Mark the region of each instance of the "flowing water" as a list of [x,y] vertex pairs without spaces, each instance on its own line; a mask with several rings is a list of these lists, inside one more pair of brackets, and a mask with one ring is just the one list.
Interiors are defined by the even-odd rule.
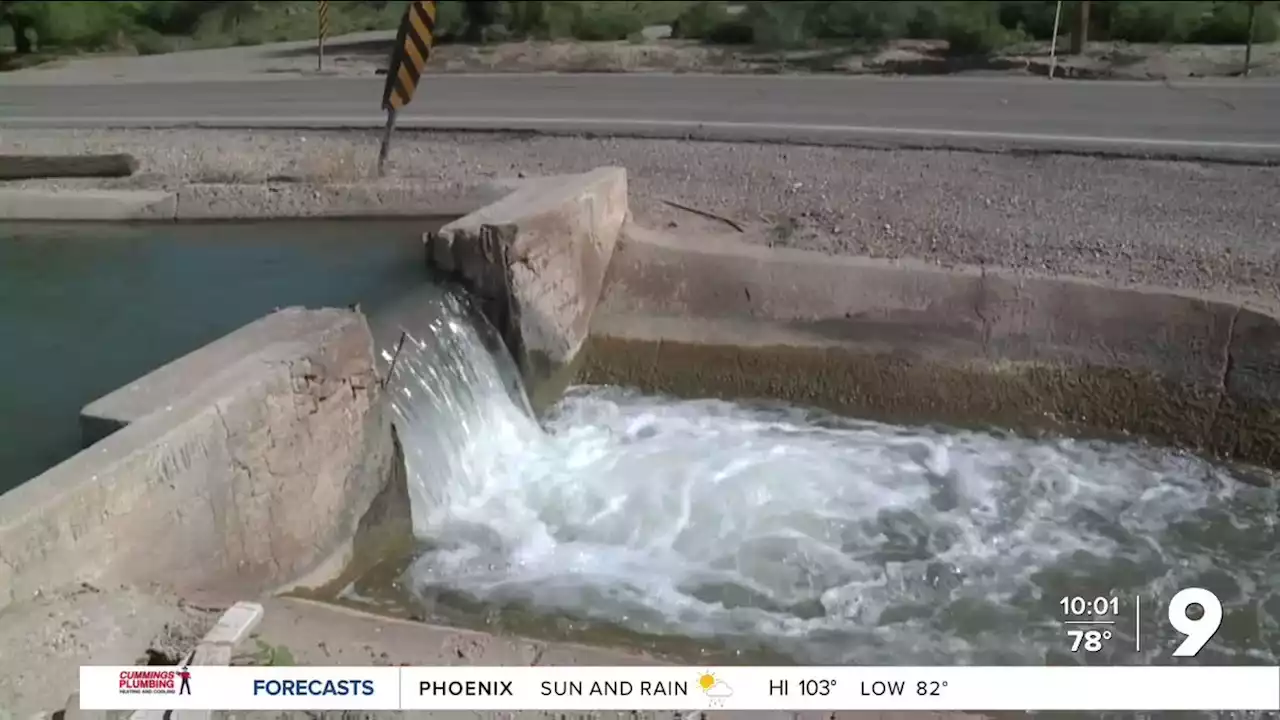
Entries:
[[[1216,592],[1224,607],[1224,624],[1197,661],[1212,664],[1274,664],[1280,661],[1280,536],[1276,489],[1238,481],[1222,468],[1188,455],[1134,445],[878,424],[793,407],[677,400],[600,387],[575,389],[539,423],[528,412],[508,361],[456,297],[447,296],[410,336],[395,363],[392,403],[406,454],[415,534],[422,545],[403,578],[417,600],[434,617],[461,610],[493,622],[507,616],[542,617],[547,628],[592,633],[604,628],[634,638],[677,638],[720,661],[760,659],[827,664],[1164,664],[1179,640],[1162,613],[1174,591],[1198,585]],[[1059,600],[1069,595],[1118,599],[1119,613],[1100,651],[1071,653]],[[1142,628],[1134,623],[1135,598],[1144,605]]]

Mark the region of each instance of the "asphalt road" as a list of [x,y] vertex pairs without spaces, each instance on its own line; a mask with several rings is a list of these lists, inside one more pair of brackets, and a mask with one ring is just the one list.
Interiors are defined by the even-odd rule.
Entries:
[[[1053,148],[1159,154],[1165,152],[1280,159],[1280,82],[1220,81],[1182,84],[1048,80],[1041,78],[846,78],[822,76],[613,75],[442,75],[430,77],[398,121],[401,127],[532,130],[652,136],[693,136],[729,140],[797,140],[836,144],[947,145]],[[285,79],[69,86],[5,85],[0,79],[0,125],[31,127],[170,126],[275,127],[380,126],[384,119],[379,107],[382,78],[292,77]]]

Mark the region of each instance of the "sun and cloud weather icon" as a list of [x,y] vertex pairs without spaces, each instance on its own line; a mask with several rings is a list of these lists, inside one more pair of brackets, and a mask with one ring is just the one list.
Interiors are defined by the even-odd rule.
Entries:
[[716,678],[714,674],[710,672],[705,672],[699,676],[698,681],[699,686],[708,698],[711,707],[723,707],[726,699],[733,695],[733,689],[725,682]]

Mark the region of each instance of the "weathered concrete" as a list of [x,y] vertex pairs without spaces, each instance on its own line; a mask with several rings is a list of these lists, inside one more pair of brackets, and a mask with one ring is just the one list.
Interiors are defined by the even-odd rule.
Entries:
[[160,190],[78,190],[74,192],[32,189],[0,189],[0,220],[105,221],[171,219],[175,217],[178,205],[176,194]]
[[215,380],[221,372],[242,360],[279,346],[299,342],[331,326],[335,320],[329,312],[312,312],[291,308],[274,313],[242,327],[86,405],[80,413],[83,442],[86,447],[135,421],[157,412],[171,411],[173,404],[193,394],[201,384]]
[[0,606],[46,589],[76,582],[154,584],[185,593],[204,591],[253,595],[295,579],[314,569],[352,537],[360,519],[391,475],[395,460],[389,423],[375,407],[377,389],[371,336],[363,316],[353,311],[289,309],[267,323],[284,327],[283,338],[219,368],[220,348],[207,360],[196,353],[163,370],[156,382],[140,381],[134,402],[104,403],[109,421],[128,425],[44,474],[0,497]]
[[921,264],[832,257],[808,252],[702,240],[696,244],[630,226],[614,258],[583,373],[587,381],[620,383],[680,394],[771,397],[819,405],[858,415],[905,422],[927,420],[1090,433],[1136,433],[1175,444],[1268,465],[1280,465],[1280,371],[1276,360],[1280,329],[1274,316],[1227,301],[1141,288],[1116,288],[1065,278],[1037,278],[976,269],[945,269]]
[[609,167],[578,175],[544,178],[425,237],[428,265],[453,277],[480,299],[484,312],[502,334],[519,367],[535,404],[558,391],[556,380],[564,380],[589,332],[590,321],[621,228],[627,216],[627,181],[625,169]]

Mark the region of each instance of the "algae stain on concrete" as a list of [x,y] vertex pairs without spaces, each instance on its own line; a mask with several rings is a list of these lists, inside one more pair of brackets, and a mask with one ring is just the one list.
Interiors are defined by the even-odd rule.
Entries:
[[596,336],[589,338],[578,379],[584,383],[625,386],[687,398],[766,399],[816,407],[851,416],[903,424],[940,423],[970,429],[1006,428],[1027,432],[1117,439],[1139,437],[1220,457],[1267,465],[1276,465],[1275,434],[1280,426],[1270,408],[1223,398],[1219,389],[1174,382],[1148,371],[1010,361],[966,361],[953,363],[828,347],[771,346],[745,347]]

